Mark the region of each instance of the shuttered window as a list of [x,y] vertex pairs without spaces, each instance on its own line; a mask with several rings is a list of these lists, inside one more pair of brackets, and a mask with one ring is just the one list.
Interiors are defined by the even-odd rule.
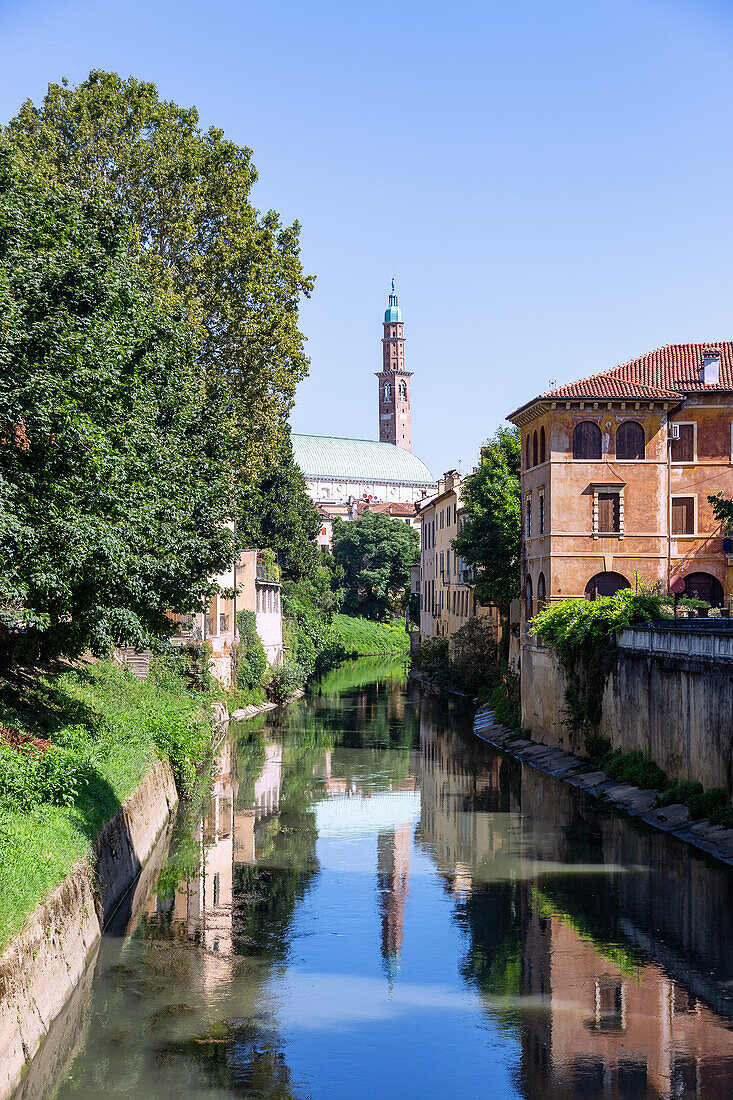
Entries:
[[620,460],[628,460],[643,459],[645,455],[645,437],[643,425],[635,421],[626,421],[619,426],[616,436],[616,457]]
[[573,459],[597,460],[601,458],[601,431],[598,425],[590,421],[583,421],[576,425],[573,432]]
[[598,532],[606,532],[618,533],[620,530],[620,517],[619,494],[615,492],[598,492]]
[[695,426],[691,423],[679,424],[679,438],[675,440],[673,438],[671,445],[671,458],[673,462],[693,462],[695,459]]
[[694,497],[678,497],[672,499],[672,534],[677,535],[694,534]]

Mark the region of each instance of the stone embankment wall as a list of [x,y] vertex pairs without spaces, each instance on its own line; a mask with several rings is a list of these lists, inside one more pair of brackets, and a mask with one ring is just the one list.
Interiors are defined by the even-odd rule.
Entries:
[[0,958],[0,1100],[6,1100],[18,1086],[26,1069],[46,1037],[52,1022],[59,1015],[80,981],[92,953],[100,938],[103,924],[115,910],[135,880],[169,818],[169,812],[178,799],[170,764],[159,761],[98,836],[94,846],[96,877],[88,865],[81,865],[35,910],[23,932],[15,938]]
[[[610,740],[612,747],[625,752],[637,749],[647,754],[673,779],[699,781],[706,787],[723,786],[733,800],[733,635],[727,632],[629,629],[620,634],[617,662],[603,689],[602,712],[597,732]],[[582,739],[563,726],[564,677],[556,659],[547,650],[527,646],[522,653],[522,723],[535,740],[573,752],[583,751]]]

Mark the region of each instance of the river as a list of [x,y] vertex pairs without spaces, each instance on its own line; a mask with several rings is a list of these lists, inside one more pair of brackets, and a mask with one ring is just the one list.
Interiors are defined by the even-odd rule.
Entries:
[[22,1099],[212,1100],[231,1097],[288,1098],[597,1097],[729,1098],[733,1096],[733,877],[728,869],[599,805],[577,791],[490,748],[472,734],[472,712],[457,700],[433,699],[408,686],[401,666],[362,660],[331,673],[310,698],[256,721],[232,727],[217,755],[212,798],[199,818],[183,815],[168,840],[168,863],[122,927],[108,932],[65,1022],[64,1053],[50,1072],[40,1053],[21,1090]]

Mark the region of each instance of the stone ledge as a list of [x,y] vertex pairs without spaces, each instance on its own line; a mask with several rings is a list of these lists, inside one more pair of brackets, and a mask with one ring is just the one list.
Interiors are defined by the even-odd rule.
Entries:
[[[652,827],[672,835],[728,864],[733,866],[733,831],[713,824],[707,818],[691,822],[687,808],[681,805],[670,805],[656,810],[652,808],[660,792],[656,790],[638,788],[630,784],[613,781],[602,770],[582,771],[588,765],[581,759],[568,752],[521,738],[514,732],[494,722],[493,712],[487,707],[480,707],[474,718],[474,733],[480,738],[514,757],[527,766],[536,768],[584,791],[632,817],[636,817]],[[549,749],[549,755],[545,755],[539,749]]]

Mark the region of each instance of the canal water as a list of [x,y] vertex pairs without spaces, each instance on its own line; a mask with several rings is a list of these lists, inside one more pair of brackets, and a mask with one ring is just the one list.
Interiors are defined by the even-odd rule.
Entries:
[[235,1097],[288,1098],[669,1097],[733,1098],[733,878],[727,869],[592,802],[581,793],[490,748],[472,734],[472,713],[458,702],[429,698],[407,685],[403,667],[366,661],[344,666],[323,681],[316,694],[265,719],[233,727],[217,755],[212,798],[200,814],[182,815],[170,842],[167,864],[124,928],[105,936],[79,1003],[77,1029],[53,1086],[30,1071],[22,1098],[201,1100]]

